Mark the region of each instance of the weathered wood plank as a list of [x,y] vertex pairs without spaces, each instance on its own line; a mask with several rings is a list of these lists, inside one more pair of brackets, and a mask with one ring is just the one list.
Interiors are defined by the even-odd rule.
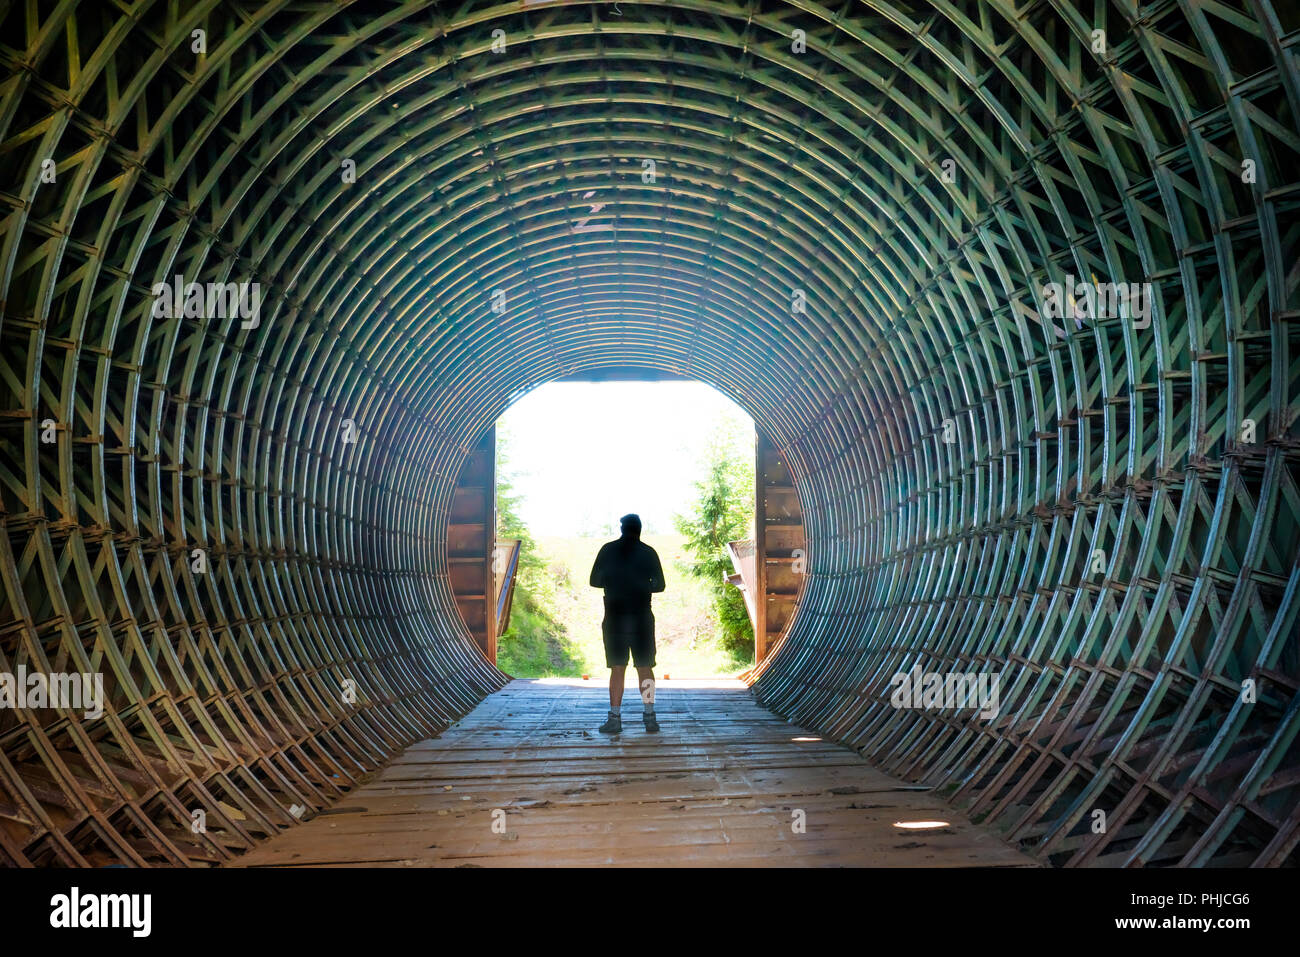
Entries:
[[[820,866],[1034,866],[1033,861],[942,803],[936,794],[878,772],[850,750],[822,740],[758,707],[739,681],[660,682],[657,707],[663,731],[653,736],[642,731],[636,695],[624,707],[625,733],[611,737],[595,733],[606,706],[604,684],[578,681],[515,681],[437,738],[419,742],[336,806],[275,838],[240,860],[237,866],[757,866],[777,864]],[[938,819],[950,826],[924,833],[900,830],[894,822]]]

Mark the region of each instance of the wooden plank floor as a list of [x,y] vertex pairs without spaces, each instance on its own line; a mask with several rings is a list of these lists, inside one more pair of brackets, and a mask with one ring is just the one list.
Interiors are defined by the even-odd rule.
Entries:
[[[935,796],[876,771],[850,750],[799,729],[757,705],[743,684],[734,680],[660,681],[656,695],[661,733],[644,733],[638,692],[629,686],[624,702],[624,734],[610,737],[596,732],[608,704],[603,680],[550,679],[512,682],[437,738],[417,743],[342,802],[267,842],[239,860],[235,866],[764,866],[1037,866],[1035,862],[945,805]],[[945,829],[909,832],[893,827],[895,821],[935,820],[950,822]],[[797,810],[804,813],[805,833],[793,830]]]

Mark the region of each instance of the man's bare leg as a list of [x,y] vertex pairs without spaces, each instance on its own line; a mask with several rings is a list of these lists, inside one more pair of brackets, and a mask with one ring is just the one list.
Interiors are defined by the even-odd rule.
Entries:
[[643,706],[643,718],[647,731],[658,731],[658,726],[654,706],[656,686],[652,667],[636,667]]
[[609,689],[610,706],[606,721],[598,729],[601,733],[615,734],[622,733],[620,710],[626,668],[625,666],[611,666]]
[[610,711],[616,713],[620,710],[624,690],[626,665],[611,667],[609,687]]
[[[648,710],[653,710],[654,698],[654,680],[653,669],[648,667],[636,667],[642,699]],[[651,682],[647,687],[647,681]]]

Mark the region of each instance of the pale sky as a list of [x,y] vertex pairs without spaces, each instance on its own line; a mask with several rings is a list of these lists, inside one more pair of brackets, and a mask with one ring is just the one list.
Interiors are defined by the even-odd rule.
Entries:
[[711,436],[718,427],[742,428],[752,454],[752,420],[740,407],[711,387],[699,382],[552,382],[538,387],[505,411],[498,423],[498,442],[504,442],[508,459],[505,471],[522,497],[519,512],[534,536],[605,535],[616,538],[618,517],[632,511],[641,516],[647,534],[674,533],[672,515],[689,510],[696,494],[693,483],[704,477],[701,464]]

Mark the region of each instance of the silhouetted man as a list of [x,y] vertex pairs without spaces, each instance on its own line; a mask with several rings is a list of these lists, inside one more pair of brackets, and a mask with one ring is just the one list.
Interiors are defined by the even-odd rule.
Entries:
[[655,550],[639,540],[643,523],[636,514],[621,517],[621,538],[602,545],[590,575],[590,586],[604,589],[605,614],[602,626],[607,665],[611,670],[609,689],[610,705],[608,718],[598,731],[615,735],[622,731],[620,710],[629,651],[637,671],[644,704],[643,719],[647,732],[657,732],[659,728],[654,710],[654,677],[655,653],[654,618],[651,609],[651,594],[664,591],[666,586],[659,558]]

